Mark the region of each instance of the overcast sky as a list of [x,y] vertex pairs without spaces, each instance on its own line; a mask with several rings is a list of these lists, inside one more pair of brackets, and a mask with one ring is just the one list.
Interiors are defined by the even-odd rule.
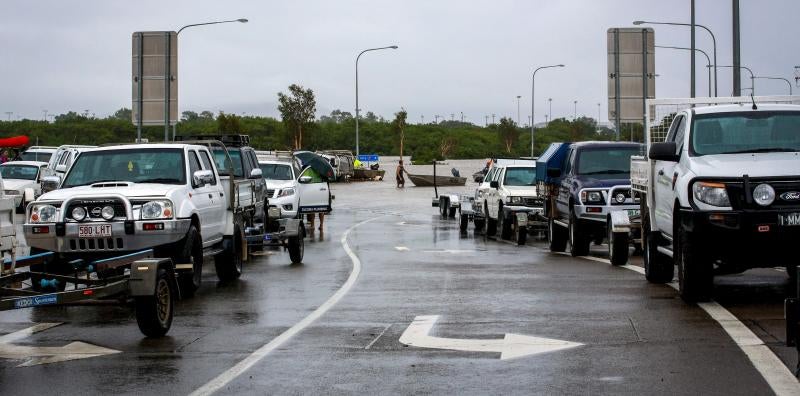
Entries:
[[[354,112],[354,59],[362,49],[397,44],[400,49],[368,53],[360,59],[360,107],[388,118],[402,107],[408,109],[410,122],[431,121],[435,115],[460,117],[462,111],[467,121],[483,125],[485,115],[517,116],[517,95],[521,95],[521,121],[526,124],[531,106],[531,71],[542,64],[565,63],[567,68],[539,71],[536,83],[536,122],[543,122],[548,98],[553,98],[553,116],[572,116],[574,99],[578,101],[578,113],[597,118],[597,103],[602,103],[601,121],[607,120],[606,29],[613,27],[630,27],[633,19],[690,22],[689,0],[650,0],[468,1],[464,0],[266,1],[70,1],[5,1],[0,16],[0,90],[0,117],[43,118],[43,109],[53,113],[88,110],[100,117],[131,104],[131,32],[145,30],[176,30],[186,24],[223,19],[249,18],[249,24],[227,24],[188,29],[180,34],[179,59],[180,109],[277,116],[276,94],[294,82],[316,91],[318,117],[336,109]],[[792,78],[794,65],[800,65],[800,0],[741,0],[742,62],[758,75]],[[689,95],[689,51],[656,50],[657,93],[657,97],[684,97]],[[697,0],[697,21],[716,32],[719,65],[731,65],[731,0]],[[689,28],[654,26],[657,45],[689,46]],[[783,81],[756,81],[757,95],[785,94],[789,88]],[[719,95],[731,94],[732,77],[730,69],[719,69]],[[704,58],[698,57],[698,95],[705,94],[707,87]],[[711,39],[698,28],[697,47],[712,52]],[[741,86],[750,86],[749,77]]]

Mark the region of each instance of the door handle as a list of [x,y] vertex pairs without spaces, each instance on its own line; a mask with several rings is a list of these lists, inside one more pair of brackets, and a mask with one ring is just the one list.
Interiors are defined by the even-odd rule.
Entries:
[[660,169],[658,173],[659,176],[663,176],[664,174],[664,170],[662,169]]
[[220,197],[224,197],[224,194],[221,192],[219,193]]
[[210,199],[213,199],[213,196],[210,192],[208,195]]

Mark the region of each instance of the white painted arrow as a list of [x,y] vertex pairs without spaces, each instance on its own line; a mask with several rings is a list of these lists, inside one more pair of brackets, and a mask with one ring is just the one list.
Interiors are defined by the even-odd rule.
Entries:
[[568,349],[583,345],[583,344],[560,340],[506,333],[504,339],[460,339],[436,337],[428,335],[439,317],[438,315],[425,315],[416,317],[400,337],[399,341],[406,345],[424,348],[442,349],[477,352],[501,352],[500,360],[505,360],[545,353]]
[[73,342],[61,347],[49,347],[16,345],[11,343],[27,337],[35,333],[60,325],[62,323],[39,323],[34,326],[9,334],[0,337],[0,358],[19,360],[25,360],[19,367],[31,366],[73,360],[102,356],[110,354],[120,353],[120,351],[82,342]]

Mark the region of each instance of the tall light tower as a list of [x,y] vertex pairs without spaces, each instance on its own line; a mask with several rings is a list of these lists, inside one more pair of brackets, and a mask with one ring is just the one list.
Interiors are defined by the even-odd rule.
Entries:
[[518,95],[516,96],[517,100],[517,124],[520,125],[520,101],[521,95]]
[[377,48],[372,48],[361,51],[358,55],[356,59],[355,72],[355,89],[356,93],[355,98],[356,109],[355,110],[356,114],[355,121],[356,143],[356,156],[360,155],[359,144],[359,111],[360,113],[359,104],[359,96],[358,73],[358,64],[361,56],[366,52],[382,50],[389,49],[396,49],[399,47],[393,44],[392,46],[381,47]]

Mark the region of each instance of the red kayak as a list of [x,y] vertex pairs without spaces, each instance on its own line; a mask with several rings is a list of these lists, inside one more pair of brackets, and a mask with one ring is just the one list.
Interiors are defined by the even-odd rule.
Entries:
[[6,138],[0,138],[0,148],[16,148],[28,146],[30,141],[27,136],[22,135],[18,136]]

